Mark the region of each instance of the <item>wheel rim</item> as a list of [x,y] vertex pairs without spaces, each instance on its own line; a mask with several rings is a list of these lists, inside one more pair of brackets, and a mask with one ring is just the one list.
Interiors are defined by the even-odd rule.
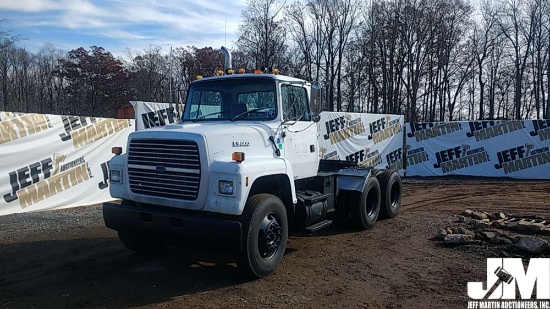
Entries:
[[258,245],[260,256],[264,259],[270,259],[276,254],[279,249],[281,244],[282,234],[282,229],[277,217],[272,213],[268,213],[264,218],[260,226],[258,238]]

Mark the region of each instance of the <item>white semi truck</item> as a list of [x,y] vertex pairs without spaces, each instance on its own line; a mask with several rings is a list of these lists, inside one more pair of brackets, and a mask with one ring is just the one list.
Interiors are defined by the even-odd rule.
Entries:
[[[312,109],[320,95],[319,88],[303,80],[275,74],[227,74],[196,80],[191,83],[183,114],[179,123],[130,133],[125,153],[113,157],[109,164],[111,197],[122,199],[121,203],[104,203],[103,213],[106,226],[117,231],[122,243],[128,248],[138,252],[154,251],[166,244],[186,244],[190,240],[199,240],[210,243],[235,253],[238,267],[246,273],[259,278],[273,272],[282,260],[286,248],[289,230],[313,232],[338,220],[342,225],[358,229],[368,229],[374,225],[379,216],[390,218],[397,215],[401,202],[401,178],[397,172],[390,170],[377,170],[345,161],[320,160],[318,139],[321,135],[318,126],[319,116]],[[231,57],[228,51],[222,48],[226,57],[226,73],[231,73]]]

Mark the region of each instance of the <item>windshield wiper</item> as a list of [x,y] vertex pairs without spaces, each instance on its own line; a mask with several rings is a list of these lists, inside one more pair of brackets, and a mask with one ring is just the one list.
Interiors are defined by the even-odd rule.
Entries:
[[231,121],[235,121],[236,120],[242,116],[250,113],[257,112],[263,110],[271,109],[268,107],[264,107],[262,108],[254,108],[241,113],[235,116],[231,119]]
[[204,119],[205,117],[214,115],[227,113],[229,111],[221,111],[212,113],[208,114],[202,115],[201,116],[194,119],[193,122],[195,122],[201,119]]

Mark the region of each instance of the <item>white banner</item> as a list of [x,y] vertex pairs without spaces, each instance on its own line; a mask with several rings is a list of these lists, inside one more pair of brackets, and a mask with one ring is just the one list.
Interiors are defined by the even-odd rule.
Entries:
[[111,147],[118,146],[126,147],[128,136],[134,129],[134,120],[38,114],[28,114],[0,112],[0,215],[64,207],[71,207],[104,202],[112,199],[108,187],[108,161],[112,158]]
[[455,175],[495,177],[507,177],[525,179],[550,179],[550,120],[509,120],[503,121],[442,122],[438,123],[407,123],[406,154],[406,176],[432,176]]
[[400,115],[390,115],[357,113],[321,112],[321,121],[317,124],[321,127],[319,131],[320,155],[321,159],[350,161],[377,168],[391,169],[396,170],[403,174],[403,133],[404,117]]
[[[129,101],[134,108],[135,112],[136,130],[141,130],[153,127],[164,126],[168,124],[174,123],[178,122],[176,111],[176,104],[164,103],[151,102],[137,101]],[[179,104],[180,109],[183,107]],[[181,115],[181,110],[179,114]]]

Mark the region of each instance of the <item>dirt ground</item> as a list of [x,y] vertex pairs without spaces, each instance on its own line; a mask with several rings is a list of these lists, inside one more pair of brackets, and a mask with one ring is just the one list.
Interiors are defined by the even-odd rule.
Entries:
[[377,222],[373,229],[362,232],[344,230],[334,227],[323,230],[312,236],[291,235],[284,260],[276,273],[264,279],[248,280],[240,276],[230,256],[169,247],[156,256],[140,256],[128,250],[119,242],[115,232],[104,227],[100,205],[94,206],[0,217],[0,308],[288,308],[467,308],[467,282],[486,280],[486,257],[463,249],[443,247],[430,240],[438,229],[449,224],[452,216],[466,209],[522,214],[532,214],[548,218],[550,214],[550,182],[515,181],[488,179],[404,179],[403,207],[397,218]]

